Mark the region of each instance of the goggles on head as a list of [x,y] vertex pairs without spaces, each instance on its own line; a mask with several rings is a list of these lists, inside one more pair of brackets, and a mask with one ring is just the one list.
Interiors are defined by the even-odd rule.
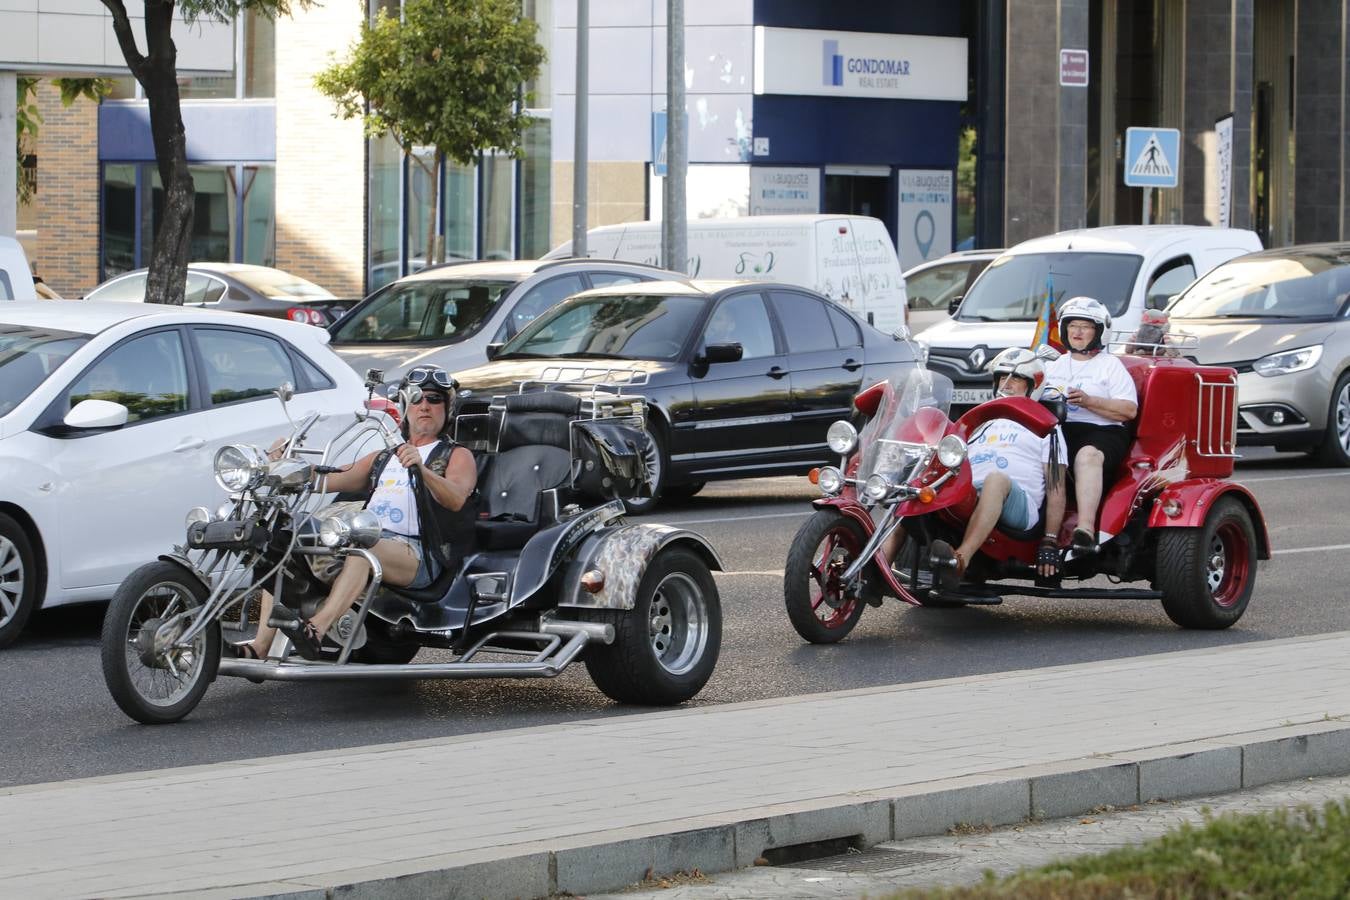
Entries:
[[449,373],[442,369],[434,367],[414,367],[404,376],[404,383],[408,386],[412,386],[424,388],[437,387],[446,391],[451,391],[457,388],[457,382]]

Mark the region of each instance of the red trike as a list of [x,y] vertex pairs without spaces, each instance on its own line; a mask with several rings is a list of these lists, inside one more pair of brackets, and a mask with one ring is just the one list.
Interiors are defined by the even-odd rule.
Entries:
[[[869,388],[854,398],[858,418],[866,419],[860,434],[851,422],[834,422],[829,431],[830,448],[841,454],[840,466],[822,468],[813,475],[825,496],[813,503],[818,509],[793,538],[785,568],[785,605],[799,635],[813,643],[837,642],[852,630],[866,605],[879,606],[888,595],[917,606],[999,604],[1006,595],[1159,600],[1172,621],[1185,628],[1224,629],[1240,619],[1252,595],[1258,560],[1271,556],[1262,512],[1249,490],[1232,480],[1236,442],[1236,373],[1231,368],[1198,366],[1184,358],[1121,356],[1138,390],[1139,409],[1129,453],[1117,472],[1108,477],[1096,531],[1106,537],[1090,551],[1070,547],[1076,521],[1071,492],[1059,537],[1062,570],[1054,579],[1039,578],[1034,565],[1042,528],[1020,533],[997,527],[969,564],[959,590],[942,591],[934,574],[928,546],[937,539],[958,543],[977,500],[964,441],[981,424],[994,418],[1010,418],[1043,437],[1060,421],[1056,401],[1009,397],[980,404],[953,423],[948,417],[952,384],[943,376],[920,367]],[[880,551],[887,537],[903,524],[906,539],[889,566]],[[1116,582],[1148,582],[1148,587],[1064,586],[1106,575]]]

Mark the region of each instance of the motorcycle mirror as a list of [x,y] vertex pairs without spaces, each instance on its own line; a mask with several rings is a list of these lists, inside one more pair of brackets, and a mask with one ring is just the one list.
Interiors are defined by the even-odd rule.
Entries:
[[891,335],[894,340],[901,341],[909,341],[912,336],[910,328],[906,325],[898,325],[893,331]]
[[408,406],[415,405],[421,401],[423,397],[423,392],[421,388],[416,386],[409,386],[405,391]]
[[399,389],[395,386],[389,386],[386,391],[386,399],[392,402],[397,402],[399,399]]
[[1061,354],[1049,345],[1043,343],[1038,346],[1035,351],[1035,356],[1045,362],[1053,362],[1059,358]]
[[293,385],[289,382],[283,382],[274,392],[277,397],[284,403],[292,399],[294,395],[294,390]]

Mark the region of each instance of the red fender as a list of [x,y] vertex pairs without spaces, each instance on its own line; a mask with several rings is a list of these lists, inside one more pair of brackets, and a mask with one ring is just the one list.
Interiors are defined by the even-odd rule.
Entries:
[[[818,509],[831,508],[861,525],[869,539],[875,530],[875,526],[869,513],[852,498],[842,497],[830,497],[813,500],[813,506]],[[900,600],[916,606],[922,605],[894,576],[878,549],[873,558],[873,562],[881,577]]]
[[[1236,496],[1247,508],[1252,520],[1258,546],[1258,559],[1265,560],[1271,558],[1269,537],[1264,517],[1255,498],[1249,490],[1241,484],[1217,479],[1191,480],[1172,485],[1162,491],[1153,503],[1148,522],[1148,527],[1202,527],[1210,509],[1219,498],[1230,494]],[[1180,513],[1176,517],[1168,516],[1164,511],[1163,506],[1174,499],[1181,505]]]

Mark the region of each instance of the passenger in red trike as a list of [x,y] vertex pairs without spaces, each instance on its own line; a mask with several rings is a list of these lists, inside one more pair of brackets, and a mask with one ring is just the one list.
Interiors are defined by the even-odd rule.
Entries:
[[[953,385],[946,377],[919,366],[870,387],[854,398],[855,422],[834,422],[827,440],[841,460],[812,474],[824,495],[792,541],[785,568],[785,602],[790,619],[801,637],[816,644],[838,641],[852,630],[867,605],[880,606],[887,596],[918,606],[997,605],[1006,596],[1159,600],[1170,619],[1184,628],[1227,628],[1241,617],[1252,595],[1258,561],[1271,555],[1264,519],[1252,493],[1231,479],[1236,455],[1236,373],[1232,368],[1195,365],[1168,346],[1142,352],[1136,339],[1130,353],[1101,360],[1103,367],[1119,364],[1132,382],[1139,415],[1121,426],[1125,453],[1104,475],[1097,521],[1080,521],[1067,461],[1073,459],[1059,426],[1068,416],[1069,399],[1049,388],[1043,360],[1058,357],[1053,349],[1003,351],[990,364],[996,396],[953,421],[948,418]],[[1112,584],[1083,584],[1102,575]]]

